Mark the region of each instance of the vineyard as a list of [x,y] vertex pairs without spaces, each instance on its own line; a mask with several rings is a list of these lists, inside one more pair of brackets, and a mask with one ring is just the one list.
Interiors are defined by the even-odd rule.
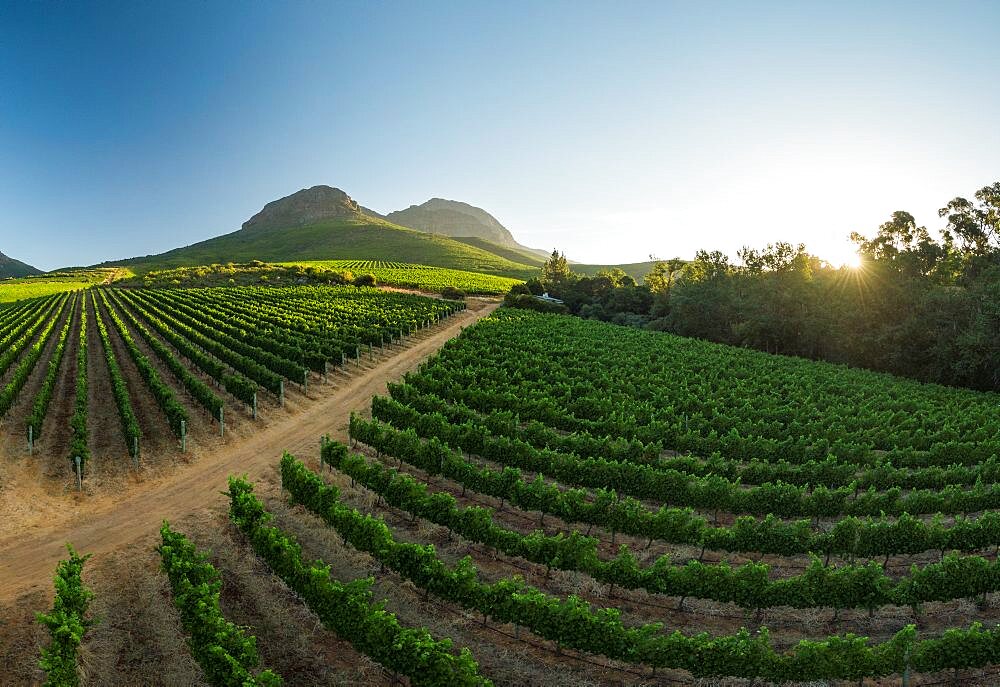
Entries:
[[997,469],[1000,456],[1000,400],[992,395],[921,384],[882,375],[573,319],[505,311],[479,323],[372,404],[372,420],[352,417],[349,435],[368,455],[353,454],[337,443],[325,444],[322,464],[391,513],[441,529],[471,546],[472,558],[457,562],[425,548],[395,555],[385,525],[349,526],[338,505],[343,496],[289,456],[283,465],[284,488],[353,543],[422,590],[500,627],[650,680],[737,677],[774,682],[906,678],[910,684],[931,684],[938,673],[964,684],[1000,660],[1000,580]]
[[0,310],[0,410],[5,438],[12,454],[30,456],[51,477],[71,481],[79,491],[88,487],[92,465],[103,475],[123,474],[176,460],[235,430],[245,436],[262,417],[287,405],[305,404],[341,371],[360,367],[363,360],[464,307],[461,303],[352,287],[226,288],[182,291],[96,287],[19,302]]
[[329,260],[294,263],[301,265],[319,267],[327,269],[349,271],[356,274],[372,274],[382,284],[403,288],[409,288],[432,292],[439,292],[448,287],[456,288],[469,294],[490,295],[501,295],[508,292],[513,285],[522,282],[518,279],[467,271],[398,262],[367,260]]
[[[162,672],[162,684],[258,685],[675,685],[988,685],[1000,682],[1000,631],[999,398],[989,395],[574,318],[503,309],[470,327],[370,402],[371,413],[352,413],[343,443],[323,436],[311,452],[264,458],[271,472],[253,480],[237,476],[209,486],[224,495],[225,511],[182,514],[117,558],[91,557],[82,587],[80,571],[87,559],[74,553],[57,569],[57,600],[39,628],[51,631],[40,659],[51,678],[85,662],[93,684],[125,684]],[[261,415],[382,345],[460,307],[451,302],[355,288],[245,288],[193,290],[101,289],[19,305],[19,366],[35,358],[44,390],[53,369],[77,360],[71,388],[84,400],[96,369],[106,369],[120,452],[147,441],[143,415],[113,380],[144,386],[177,446],[191,423],[218,430],[233,411],[252,424],[255,393]]]
[[0,307],[7,303],[88,288],[93,285],[109,283],[115,280],[127,277],[131,274],[130,270],[119,268],[92,268],[61,272],[53,272],[41,275],[14,279],[0,280]]

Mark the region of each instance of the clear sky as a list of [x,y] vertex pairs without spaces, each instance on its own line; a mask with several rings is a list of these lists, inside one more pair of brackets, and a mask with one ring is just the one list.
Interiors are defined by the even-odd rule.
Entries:
[[244,2],[7,2],[0,4],[0,251],[46,269],[158,252],[234,230],[267,201],[318,183],[340,187],[366,206],[386,213],[439,195],[487,208],[528,246],[563,249],[574,260],[608,263],[645,260],[648,255],[691,257],[697,248],[735,250],[776,240],[803,241],[811,251],[836,262],[846,257],[850,231],[871,232],[896,209],[909,210],[925,225],[938,228],[937,207],[1000,179],[1000,2],[589,3],[581,2]]

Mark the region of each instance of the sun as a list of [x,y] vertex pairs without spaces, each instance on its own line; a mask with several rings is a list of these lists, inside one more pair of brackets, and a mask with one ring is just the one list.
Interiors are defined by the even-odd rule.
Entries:
[[859,253],[855,252],[845,256],[841,266],[852,269],[859,269],[862,265],[862,259]]
[[855,245],[846,245],[842,247],[836,247],[826,251],[826,262],[830,265],[836,268],[844,268],[852,270],[860,269],[863,265],[862,258]]

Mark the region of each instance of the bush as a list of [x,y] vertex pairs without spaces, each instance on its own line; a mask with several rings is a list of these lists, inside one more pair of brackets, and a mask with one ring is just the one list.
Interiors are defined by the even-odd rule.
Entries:
[[532,278],[527,281],[525,285],[529,293],[535,295],[542,295],[546,290],[539,278]]
[[526,284],[520,283],[522,284],[516,284],[511,287],[509,293],[513,295],[519,295],[524,294],[531,295],[532,293]]
[[360,287],[365,286],[372,287],[376,286],[377,282],[375,275],[368,273],[370,274],[365,274],[357,275],[354,279],[354,285]]
[[466,296],[466,292],[453,286],[447,286],[442,289],[441,296],[446,299],[457,300],[464,300]]
[[544,313],[567,314],[569,311],[564,305],[542,301],[531,295],[525,294],[521,294],[517,295],[510,293],[504,298],[504,304],[509,307],[513,307],[531,310]]

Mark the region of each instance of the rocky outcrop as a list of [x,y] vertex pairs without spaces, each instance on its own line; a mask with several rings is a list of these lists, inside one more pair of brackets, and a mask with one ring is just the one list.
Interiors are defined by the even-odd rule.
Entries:
[[261,231],[311,225],[327,220],[361,218],[362,210],[358,204],[342,190],[320,184],[266,204],[262,210],[242,224],[242,231]]

